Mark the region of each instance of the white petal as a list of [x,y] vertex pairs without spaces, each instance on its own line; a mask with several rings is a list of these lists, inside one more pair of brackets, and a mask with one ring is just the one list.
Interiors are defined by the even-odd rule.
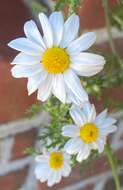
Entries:
[[54,185],[56,183],[57,175],[58,172],[56,171],[52,171],[49,176],[48,181],[48,186],[50,187]]
[[63,152],[64,160],[67,164],[68,163],[70,162],[70,155],[65,152]]
[[63,25],[64,21],[63,16],[61,12],[54,12],[50,15],[49,20],[50,22],[52,27],[53,35],[53,44],[57,46],[58,46],[61,41],[63,33]]
[[90,153],[90,150],[89,145],[85,145],[87,144],[83,145],[82,151],[81,149],[78,154],[76,159],[77,159],[78,162],[80,162],[87,159]]
[[116,123],[116,119],[109,117],[105,119],[104,122],[98,127],[102,129],[103,128],[107,128],[111,126]]
[[53,83],[53,87],[52,91],[55,96],[62,102],[65,103],[66,101],[66,93],[64,79],[62,74],[58,74],[54,75]]
[[95,33],[91,32],[87,32],[89,33],[86,33],[81,36],[70,44],[67,49],[68,49],[68,52],[72,55],[77,54],[82,51],[84,51],[91,47],[94,42],[95,42],[96,38],[96,37]]
[[73,125],[65,125],[62,129],[62,135],[68,137],[75,137],[79,136],[79,128],[77,126]]
[[[82,102],[79,98],[78,100],[78,96],[77,98],[76,96],[72,91],[72,90],[66,87],[67,96],[66,103],[70,104],[71,103],[76,105],[82,107],[83,103],[83,100]],[[84,90],[84,89],[83,88],[83,90]]]
[[101,154],[104,150],[104,147],[106,143],[106,138],[99,138],[96,143],[97,143],[98,147],[99,154],[100,152]]
[[78,33],[79,27],[79,17],[76,15],[74,14],[70,16],[65,23],[64,28],[63,36],[60,46],[64,48],[66,48],[69,44],[71,41],[75,39]]
[[51,94],[52,86],[52,75],[48,74],[48,77],[43,81],[39,87],[38,94],[37,98],[39,99],[37,100],[46,101],[48,99]]
[[87,123],[87,117],[86,116],[79,107],[75,106],[72,106],[70,110],[70,114],[76,125],[80,127],[86,123]]
[[37,64],[35,65],[16,65],[11,69],[12,75],[12,76],[16,78],[20,78],[25,77],[23,78],[30,77],[31,77],[35,75],[40,73],[42,70],[42,69],[40,65],[41,64]]
[[12,64],[26,65],[33,65],[39,63],[40,63],[41,58],[40,54],[39,56],[34,56],[28,55],[24,53],[22,53],[22,52],[18,54],[12,62],[11,64],[14,65]]
[[60,182],[62,177],[61,170],[56,172],[58,173],[57,174],[55,179],[55,183],[59,183]]
[[53,46],[53,35],[51,25],[47,17],[44,13],[40,13],[39,15],[39,19],[41,24],[44,36],[44,39],[47,46],[49,48]]
[[98,146],[96,142],[92,142],[91,145],[91,149],[96,150],[98,149]]
[[107,135],[116,131],[117,130],[117,126],[113,125],[107,127],[106,126],[102,126],[100,127],[101,133],[102,134],[107,136]]
[[98,126],[102,124],[106,118],[107,116],[107,109],[106,109],[98,115],[95,120],[95,122]]
[[47,162],[47,156],[41,155],[39,155],[35,157],[36,162],[45,163]]
[[96,113],[95,106],[94,105],[89,103],[90,102],[86,102],[83,106],[82,108],[84,113],[85,113],[86,117],[88,122],[94,122],[94,121],[96,117]]
[[83,144],[83,142],[78,138],[73,138],[69,140],[68,140],[64,147],[64,150],[69,154],[74,154],[78,153],[81,148]]
[[71,169],[70,165],[67,163],[65,163],[62,169],[62,174],[64,177],[68,177],[70,175]]
[[29,21],[27,21],[24,26],[24,30],[26,37],[30,39],[32,41],[38,44],[39,45],[41,45],[44,50],[46,47],[43,41],[43,39],[34,21],[32,20]]
[[101,56],[96,54],[88,53],[80,53],[79,55],[75,56],[73,56],[72,61],[73,64],[71,64],[71,68],[73,68],[76,72],[78,75],[83,76],[92,76],[96,74],[102,70],[104,66],[105,62],[105,59]]
[[45,182],[48,178],[49,174],[49,169],[47,165],[43,163],[44,164],[37,164],[37,165],[34,172],[36,176],[36,178],[40,180],[41,182]]
[[55,182],[58,183],[60,182],[62,177],[61,172],[62,171],[58,171],[57,174]]
[[14,40],[9,43],[8,46],[19,51],[26,53],[30,55],[42,55],[43,50],[44,52],[43,48],[35,43],[34,43],[28,39],[26,38],[18,38]]
[[27,87],[28,91],[28,95],[30,95],[37,90],[42,81],[44,81],[46,78],[48,74],[46,71],[41,71],[39,74],[35,75],[34,76],[29,78],[28,80]]
[[[88,101],[88,96],[85,90],[83,89],[80,81],[76,74],[71,70],[68,70],[63,73],[65,82],[66,83],[66,87],[72,91],[72,92],[76,97],[77,98],[82,102]],[[69,97],[69,94],[68,95]]]

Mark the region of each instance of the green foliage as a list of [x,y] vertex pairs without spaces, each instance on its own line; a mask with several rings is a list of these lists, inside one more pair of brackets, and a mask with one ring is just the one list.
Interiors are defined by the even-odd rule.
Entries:
[[66,6],[70,7],[69,8],[70,14],[72,14],[75,10],[76,12],[76,9],[80,4],[81,1],[79,0],[58,0],[54,8],[54,10],[58,10],[56,11],[61,10]]
[[72,122],[71,118],[69,116],[69,105],[63,104],[62,104],[54,97],[52,97],[47,103],[43,105],[44,110],[50,115],[51,119],[50,123],[46,126],[40,126],[46,129],[44,131],[39,137],[39,138],[43,143],[44,141],[45,147],[49,148],[58,146],[62,148],[63,147],[65,142],[66,142],[67,138],[63,137],[61,134],[61,130],[64,125]]
[[[45,103],[40,106],[38,105],[40,104],[34,104],[28,111],[29,114],[32,114],[32,116],[42,109],[46,111],[50,116],[50,123],[45,126],[41,126],[42,131],[38,138],[38,139],[44,147],[48,149],[58,146],[62,149],[65,143],[68,139],[64,137],[61,135],[61,131],[62,127],[66,124],[72,123],[72,121],[69,115],[69,111],[70,105],[62,104],[54,97],[50,97],[52,98]],[[33,148],[29,148],[25,151],[29,154],[39,154],[39,152]]]
[[39,151],[32,147],[30,147],[26,148],[27,149],[23,152],[26,154],[33,155],[36,156],[34,155],[39,155],[41,153]]
[[31,1],[33,2],[30,2],[30,6],[31,6],[33,12],[39,14],[37,13],[43,12],[47,12],[47,8],[43,5],[42,4],[35,1]]
[[64,8],[66,1],[67,0],[59,0],[55,5],[54,10],[57,11],[62,10]]
[[118,100],[115,99],[117,98],[112,98],[108,97],[105,99],[104,106],[107,107],[113,107],[111,108],[115,111],[123,110],[123,102],[122,102]]
[[27,108],[26,114],[30,117],[32,117],[39,113],[41,110],[41,105],[39,104],[33,104],[28,110]]
[[123,28],[123,1],[121,1],[121,3],[116,6],[111,10],[110,11],[110,18],[113,26],[115,26],[119,29],[122,30]]

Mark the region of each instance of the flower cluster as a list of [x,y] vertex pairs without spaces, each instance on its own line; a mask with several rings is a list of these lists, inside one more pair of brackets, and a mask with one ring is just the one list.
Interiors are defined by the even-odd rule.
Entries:
[[39,19],[41,24],[43,35],[40,33],[34,21],[29,21],[25,23],[24,30],[26,37],[13,40],[7,45],[21,52],[16,57],[11,64],[15,65],[12,69],[12,73],[13,77],[18,78],[24,77],[28,78],[28,82],[27,87],[29,95],[38,90],[37,98],[42,101],[46,101],[52,94],[58,98],[63,103],[71,103],[70,114],[75,124],[67,125],[63,126],[61,133],[64,136],[69,138],[63,149],[57,148],[50,150],[45,150],[41,155],[37,155],[36,159],[37,165],[35,171],[36,178],[43,182],[47,182],[49,186],[51,186],[60,181],[62,176],[67,177],[71,171],[71,165],[70,163],[71,155],[76,155],[76,159],[79,163],[88,158],[92,150],[96,150],[100,153],[104,151],[104,147],[106,143],[107,136],[118,128],[115,126],[116,120],[108,116],[107,110],[105,110],[98,115],[96,113],[95,106],[90,103],[88,95],[84,88],[83,88],[78,76],[89,77],[95,75],[103,69],[106,60],[101,56],[93,53],[86,52],[93,44],[96,39],[95,33],[92,32],[86,33],[78,37],[79,27],[79,17],[73,13],[65,22],[61,12],[54,12],[48,17],[42,13],[39,14]]

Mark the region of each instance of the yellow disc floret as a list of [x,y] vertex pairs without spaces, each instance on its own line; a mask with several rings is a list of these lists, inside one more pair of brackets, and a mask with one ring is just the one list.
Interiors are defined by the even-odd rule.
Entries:
[[56,170],[60,169],[63,165],[63,154],[60,152],[53,152],[50,154],[49,163],[50,167],[55,170]]
[[80,127],[80,137],[85,143],[89,143],[88,144],[93,142],[96,141],[99,135],[99,130],[95,124],[91,123],[88,123]]
[[62,48],[54,47],[52,48],[48,48],[43,54],[41,63],[42,63],[44,67],[49,73],[54,74],[62,73],[69,68],[70,60],[69,56],[66,50]]

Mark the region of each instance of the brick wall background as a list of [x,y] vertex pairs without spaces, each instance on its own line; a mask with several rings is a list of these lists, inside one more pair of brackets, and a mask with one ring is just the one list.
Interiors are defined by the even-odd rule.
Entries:
[[[23,36],[23,26],[24,22],[32,17],[31,13],[26,5],[25,5],[23,0],[11,0],[5,0],[0,2],[0,190],[65,190],[115,190],[114,184],[112,180],[111,173],[106,159],[103,155],[100,159],[94,161],[88,165],[88,169],[80,173],[81,165],[75,168],[69,178],[61,180],[61,183],[49,189],[45,184],[40,184],[35,178],[33,173],[34,167],[34,158],[25,154],[24,151],[26,147],[37,146],[36,137],[39,132],[41,132],[37,127],[39,124],[47,122],[45,113],[40,113],[33,118],[27,120],[25,113],[26,109],[36,101],[36,97],[35,94],[29,97],[28,98],[26,87],[26,79],[15,79],[11,77],[10,68],[10,62],[17,52],[7,47],[6,45],[10,40],[19,36]],[[103,9],[101,5],[101,0],[86,0],[84,6],[79,11],[81,18],[81,26],[82,30],[94,30],[97,34],[97,46],[99,50],[105,52],[110,51],[107,40],[107,35],[105,27],[105,22]],[[122,118],[123,112],[114,114],[119,119],[120,119],[118,131],[112,138],[112,146],[119,157],[123,159],[123,129],[122,125],[123,123]],[[123,102],[123,97],[121,91],[123,90],[123,86],[120,86],[119,88],[104,92],[104,96],[113,96]],[[123,53],[123,34],[114,29],[113,30],[113,35],[116,40],[117,46],[121,54]],[[101,110],[103,103],[102,99],[98,102],[94,100],[99,110]],[[110,5],[115,6],[117,0],[110,0]],[[123,181],[122,171],[118,170],[121,177],[121,181]]]

